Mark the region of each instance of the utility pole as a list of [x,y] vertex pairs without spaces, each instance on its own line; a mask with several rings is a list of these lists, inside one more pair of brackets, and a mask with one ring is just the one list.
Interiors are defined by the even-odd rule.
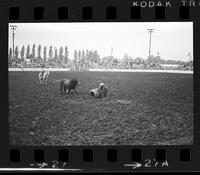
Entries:
[[12,25],[10,25],[12,31],[13,45],[13,60],[14,58],[14,43],[15,31],[17,27],[18,26]]
[[113,46],[111,49],[111,59],[113,56]]
[[189,62],[191,62],[191,55],[190,51],[188,55],[189,58]]
[[151,51],[151,38],[152,34],[155,29],[147,29],[150,35],[149,48],[149,57],[150,59]]

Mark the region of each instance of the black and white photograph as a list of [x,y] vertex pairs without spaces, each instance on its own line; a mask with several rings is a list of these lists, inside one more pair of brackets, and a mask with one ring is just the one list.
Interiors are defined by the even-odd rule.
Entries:
[[193,22],[187,22],[77,22],[64,23],[8,23],[8,64],[9,128],[9,146],[77,146],[152,145],[193,145]]

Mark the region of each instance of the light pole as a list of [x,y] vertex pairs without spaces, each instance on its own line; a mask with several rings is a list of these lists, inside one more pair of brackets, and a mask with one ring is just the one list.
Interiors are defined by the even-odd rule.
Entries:
[[12,25],[10,25],[12,32],[13,46],[13,60],[14,58],[14,43],[15,31],[17,27],[18,26]]
[[188,55],[189,59],[189,62],[191,62],[191,53],[189,51]]
[[113,46],[111,49],[111,59],[113,56]]
[[150,59],[151,51],[151,39],[152,33],[153,33],[155,29],[147,29],[150,35],[149,46],[149,57]]

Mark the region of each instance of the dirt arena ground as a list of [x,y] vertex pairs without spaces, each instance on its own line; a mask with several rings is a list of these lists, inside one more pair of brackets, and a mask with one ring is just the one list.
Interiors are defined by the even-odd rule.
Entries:
[[[21,72],[9,72],[9,131],[10,145],[23,146],[56,146],[79,145],[184,145],[193,143],[193,74],[162,73],[132,72],[50,72],[49,82],[48,85],[39,85],[38,72],[19,71]],[[77,93],[63,95],[59,90],[59,81],[64,78],[71,78],[76,77],[80,79],[80,85],[77,89]],[[108,87],[110,91],[108,97],[104,99],[94,99],[89,96],[89,91],[98,86],[98,79],[103,81]]]

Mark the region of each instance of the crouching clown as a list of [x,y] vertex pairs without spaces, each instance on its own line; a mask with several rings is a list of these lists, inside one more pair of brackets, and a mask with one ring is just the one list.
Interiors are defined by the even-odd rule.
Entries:
[[98,88],[93,89],[90,91],[90,95],[95,98],[103,98],[107,96],[108,90],[108,89],[105,84],[100,81],[98,81],[99,85]]

